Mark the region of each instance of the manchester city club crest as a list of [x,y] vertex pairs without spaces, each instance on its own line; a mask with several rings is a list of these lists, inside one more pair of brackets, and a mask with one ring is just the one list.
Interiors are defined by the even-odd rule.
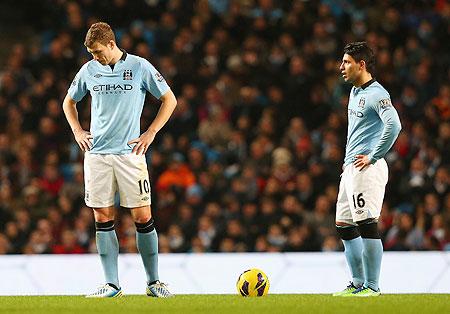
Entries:
[[363,109],[365,104],[365,98],[363,97],[362,96],[359,102],[358,107]]
[[124,70],[123,75],[123,80],[132,80],[132,71],[130,70]]

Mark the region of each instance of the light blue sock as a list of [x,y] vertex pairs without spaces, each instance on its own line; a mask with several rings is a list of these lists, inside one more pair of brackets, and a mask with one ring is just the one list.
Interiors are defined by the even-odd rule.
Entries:
[[344,245],[346,259],[352,275],[352,280],[353,284],[357,287],[361,286],[364,282],[364,276],[363,261],[362,257],[363,253],[363,242],[360,236],[356,238],[351,240],[342,240]]
[[158,238],[157,233],[155,229],[150,232],[143,233],[141,232],[136,232],[136,237],[137,247],[142,259],[147,277],[147,282],[150,283],[154,281],[159,280],[158,269]]
[[364,282],[364,286],[372,289],[376,291],[379,289],[379,278],[382,258],[383,252],[383,247],[381,239],[363,238],[363,260],[365,281]]
[[119,247],[118,240],[116,234],[114,230],[110,231],[96,231],[96,241],[98,253],[99,253],[103,269],[106,283],[111,283],[119,287],[118,272],[118,261]]

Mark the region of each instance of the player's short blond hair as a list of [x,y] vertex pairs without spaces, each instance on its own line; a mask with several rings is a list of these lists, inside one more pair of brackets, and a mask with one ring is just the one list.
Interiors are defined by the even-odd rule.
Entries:
[[113,31],[109,24],[108,24],[104,22],[98,22],[93,24],[92,24],[87,33],[85,39],[84,45],[87,47],[91,47],[97,42],[101,44],[106,46],[106,44],[110,42],[112,39],[115,43],[115,36]]

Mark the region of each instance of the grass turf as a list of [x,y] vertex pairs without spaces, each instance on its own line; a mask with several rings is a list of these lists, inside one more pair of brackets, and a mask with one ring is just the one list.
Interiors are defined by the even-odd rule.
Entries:
[[307,295],[303,294],[291,295],[277,295],[273,294],[260,298],[245,298],[235,295],[181,295],[168,299],[157,299],[144,296],[130,295],[117,299],[87,299],[81,296],[8,296],[0,297],[0,313],[56,313],[60,314],[69,313],[123,313],[127,314],[152,312],[157,313],[180,313],[184,314],[193,313],[318,313],[438,313],[450,313],[450,294],[390,294],[372,298],[347,298],[333,297],[329,295]]

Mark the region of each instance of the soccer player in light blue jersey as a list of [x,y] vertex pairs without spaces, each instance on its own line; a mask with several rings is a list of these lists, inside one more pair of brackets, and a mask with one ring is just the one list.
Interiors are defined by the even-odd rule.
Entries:
[[380,295],[379,279],[383,248],[379,233],[377,224],[380,214],[386,185],[388,178],[388,168],[384,157],[395,141],[401,129],[401,124],[396,110],[392,105],[389,93],[373,77],[375,61],[374,54],[365,42],[355,42],[345,46],[340,70],[345,81],[353,84],[349,97],[348,112],[348,129],[344,167],[340,182],[336,208],[336,224],[337,230],[343,241],[346,259],[352,275],[352,280],[347,288],[333,295],[342,296],[367,297]]
[[[122,293],[118,277],[118,264],[119,244],[114,228],[114,198],[116,191],[120,192],[120,206],[130,208],[136,227],[136,241],[144,266],[147,278],[146,295],[157,297],[172,297],[165,284],[159,281],[158,268],[158,239],[150,206],[150,185],[146,161],[144,155],[153,141],[157,132],[165,125],[176,106],[176,98],[161,74],[145,59],[128,53],[117,47],[113,31],[108,24],[101,22],[92,25],[88,31],[84,43],[93,59],[82,66],[73,81],[63,102],[64,112],[74,134],[75,140],[84,152],[85,190],[85,203],[93,209],[96,225],[96,242],[104,273],[106,283],[87,297],[120,297]],[[147,91],[160,100],[162,104],[156,117],[144,133],[140,134],[140,119]],[[83,130],[79,121],[76,105],[89,92],[91,96],[91,131]]]

